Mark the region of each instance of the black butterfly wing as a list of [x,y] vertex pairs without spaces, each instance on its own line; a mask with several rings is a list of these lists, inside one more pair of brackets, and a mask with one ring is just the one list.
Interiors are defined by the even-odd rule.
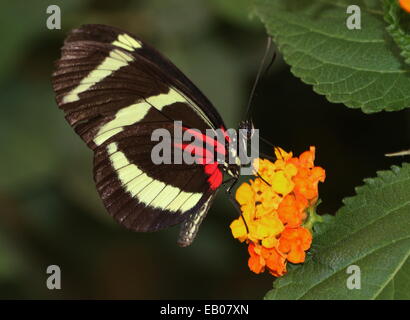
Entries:
[[[117,135],[107,144],[96,149],[94,159],[94,177],[97,188],[105,206],[111,215],[124,226],[135,231],[155,231],[179,223],[184,220],[191,214],[197,211],[212,193],[208,185],[207,178],[201,165],[170,164],[166,165],[156,165],[151,162],[151,150],[155,143],[148,140],[149,134],[159,127],[157,123],[138,124]],[[162,124],[161,128],[173,130],[173,124]]]
[[[153,165],[151,158],[151,151],[154,144],[151,140],[153,130],[160,128],[173,132],[174,120],[182,121],[183,126],[202,130],[224,126],[219,114],[207,99],[171,62],[150,46],[131,34],[115,28],[101,25],[86,25],[69,33],[62,50],[62,56],[56,65],[56,70],[53,74],[53,85],[58,105],[64,112],[68,122],[94,152],[94,176],[98,191],[109,213],[119,222],[128,228],[138,231],[155,231],[186,220],[197,221],[197,215],[205,216],[216,190],[215,185],[210,189],[209,176],[204,171],[204,165]],[[213,173],[221,180],[222,173],[218,166]],[[188,245],[194,238],[182,241]],[[181,232],[186,228],[191,224],[185,223]]]
[[172,120],[181,120],[188,125],[192,122],[190,126],[201,130],[211,127],[218,128],[224,125],[221,117],[209,101],[189,79],[165,57],[160,54],[156,49],[129,33],[113,27],[101,25],[86,25],[72,31],[68,36],[62,49],[62,57],[57,63],[57,69],[53,75],[53,84],[59,106],[66,112],[66,116],[71,125],[75,126],[77,122],[95,116],[95,112],[102,113],[117,111],[124,106],[128,106],[136,97],[145,99],[168,93],[171,88],[175,89],[186,98],[188,102],[166,111]]

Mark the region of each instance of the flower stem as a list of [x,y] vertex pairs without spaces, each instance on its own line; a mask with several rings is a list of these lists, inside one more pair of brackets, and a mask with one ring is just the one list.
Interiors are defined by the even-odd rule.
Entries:
[[303,225],[306,228],[313,234],[313,230],[312,230],[315,223],[319,222],[323,222],[323,218],[315,212],[317,207],[321,202],[320,198],[314,205],[310,206],[307,210],[308,216],[306,220]]

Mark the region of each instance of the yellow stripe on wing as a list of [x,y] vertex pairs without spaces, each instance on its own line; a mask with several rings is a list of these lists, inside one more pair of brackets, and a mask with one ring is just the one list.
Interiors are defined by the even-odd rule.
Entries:
[[[172,86],[167,93],[162,93],[158,95],[147,98],[145,100],[123,108],[118,111],[113,119],[102,126],[94,138],[94,143],[99,146],[112,137],[124,130],[124,126],[127,126],[135,124],[141,121],[147,114],[151,106],[160,111],[161,111],[168,106],[178,102],[191,104],[194,104]],[[202,111],[200,115],[212,128],[212,125]],[[194,108],[194,110],[201,110],[198,108]]]
[[199,201],[203,194],[199,193],[185,192],[178,188],[170,185],[167,185],[163,182],[150,177],[134,164],[130,163],[125,154],[118,149],[118,145],[115,143],[110,143],[107,147],[109,158],[114,169],[116,170],[118,178],[125,189],[131,196],[136,198],[139,202],[151,207],[174,212],[180,211],[185,212],[193,208]]
[[84,78],[81,80],[80,84],[70,91],[63,99],[63,103],[67,103],[74,102],[79,100],[79,94],[85,92],[94,85],[110,75],[122,67],[127,66],[129,62],[133,60],[133,57],[117,49],[115,49],[110,52],[109,56],[105,58],[101,64],[99,65]]
[[111,43],[114,45],[122,48],[129,51],[133,51],[142,47],[142,43],[133,38],[126,34],[120,34],[117,39],[113,42]]
[[148,103],[144,102],[140,102],[121,109],[117,112],[114,119],[108,122],[101,127],[98,132],[94,139],[94,143],[99,146],[100,145],[118,133],[123,131],[123,127],[131,125],[136,123],[142,120],[146,115],[151,107]]

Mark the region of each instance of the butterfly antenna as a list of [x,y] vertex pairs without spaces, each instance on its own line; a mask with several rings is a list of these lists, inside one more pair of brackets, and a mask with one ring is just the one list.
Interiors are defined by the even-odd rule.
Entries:
[[392,157],[401,156],[410,155],[410,148],[409,150],[405,150],[397,152],[392,153],[388,153],[384,155],[387,157]]
[[259,135],[259,139],[268,145],[274,148],[276,148],[276,146],[268,140],[260,136]]
[[276,57],[276,52],[274,52],[273,56],[269,64],[265,70],[266,71],[263,71],[272,45],[272,41],[271,37],[268,37],[265,52],[258,70],[256,78],[254,82],[248,102],[247,107],[246,115],[245,119],[249,119],[250,115],[251,105],[254,96],[260,79],[262,74],[266,75],[269,69],[273,63]]
[[271,187],[271,184],[264,179],[259,173],[256,173],[257,177],[259,178],[270,187]]

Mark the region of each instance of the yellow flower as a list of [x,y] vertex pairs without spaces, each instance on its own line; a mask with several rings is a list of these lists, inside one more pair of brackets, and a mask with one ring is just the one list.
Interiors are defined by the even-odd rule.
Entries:
[[280,194],[285,195],[289,194],[293,189],[294,187],[294,182],[290,179],[292,178],[291,176],[287,176],[285,171],[278,171],[273,174],[271,179],[270,182],[272,186],[273,191]]
[[274,151],[275,151],[275,156],[276,156],[278,160],[282,160],[286,161],[292,158],[293,157],[293,153],[291,152],[288,153],[283,150],[282,148],[278,147],[276,147]]
[[[278,207],[280,200],[274,200],[279,198],[269,190],[260,191],[262,195],[258,195],[259,191],[255,192],[251,189],[250,184],[244,183],[238,189],[236,193],[236,199],[241,206],[242,216],[232,222],[230,226],[233,236],[242,242],[248,240],[256,242],[259,241],[267,241],[266,243],[271,244],[274,238],[284,229],[284,225],[279,218],[277,213],[274,209]],[[258,190],[263,185],[259,185],[255,187]],[[268,198],[270,194],[272,198]]]
[[248,239],[248,232],[247,232],[245,224],[240,220],[243,218],[238,218],[232,222],[230,226],[233,237],[237,239],[242,242]]

